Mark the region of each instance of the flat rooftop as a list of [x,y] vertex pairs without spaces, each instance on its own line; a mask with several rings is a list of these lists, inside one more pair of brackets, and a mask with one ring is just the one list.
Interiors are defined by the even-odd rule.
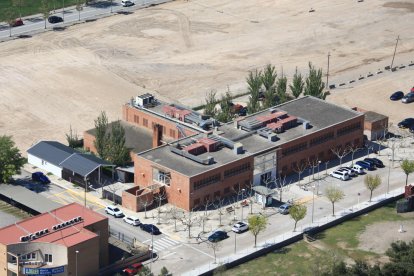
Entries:
[[[119,120],[125,131],[126,145],[127,148],[132,149],[133,152],[138,153],[152,148],[152,131],[143,127],[139,127],[125,121],[121,120]],[[96,129],[95,128],[85,131],[94,136],[96,135]],[[173,141],[169,137],[163,136],[162,140],[168,142]],[[108,124],[108,130],[111,131],[112,124],[116,122],[115,121]]]
[[[50,211],[21,221],[11,225],[1,228],[0,229],[0,244],[9,244],[20,243],[20,237],[28,235],[30,233],[34,233],[47,228],[50,232],[37,238],[32,242],[56,243],[68,247],[78,244],[98,236],[96,234],[84,228],[85,227],[100,221],[107,220],[108,218],[89,209],[77,203],[72,203]],[[70,220],[79,216],[83,217],[81,221],[70,225],[58,230],[53,230],[52,227],[57,224]]]
[[[150,150],[138,155],[150,161],[188,176],[193,176],[234,161],[240,159],[278,148],[283,144],[289,141],[311,134],[320,130],[363,115],[364,114],[338,106],[310,96],[306,96],[260,112],[245,117],[237,122],[254,120],[258,117],[272,114],[273,110],[280,111],[285,111],[290,116],[296,116],[301,122],[305,121],[310,123],[311,128],[305,128],[302,123],[287,129],[281,133],[275,133],[277,139],[273,142],[253,131],[248,131],[235,127],[235,121],[221,126],[213,132],[214,136],[218,136],[236,143],[241,143],[243,147],[243,153],[239,154],[234,153],[232,149],[224,147],[214,152],[205,152],[195,156],[202,159],[209,157],[214,158],[214,163],[207,165],[199,163],[188,158],[172,152],[169,146],[165,146]],[[191,138],[194,142],[202,137],[206,137],[204,133],[172,143],[174,147],[178,143],[187,144]]]

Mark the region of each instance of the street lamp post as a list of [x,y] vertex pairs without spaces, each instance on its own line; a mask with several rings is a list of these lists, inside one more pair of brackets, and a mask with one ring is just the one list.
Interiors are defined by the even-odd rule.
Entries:
[[325,166],[325,175],[327,176],[328,175],[327,170],[328,165],[329,161],[326,161]]
[[62,19],[64,22],[64,0],[62,0]]
[[321,162],[319,159],[318,164],[318,174],[317,189],[317,195],[319,195],[319,186],[320,176],[319,171],[320,173],[320,166]]
[[[244,218],[243,213],[243,209],[244,205],[242,203],[241,205],[241,221],[243,221],[243,216]],[[244,197],[244,195],[245,189],[242,189],[242,201],[243,203]]]
[[154,247],[153,242],[153,230],[152,228],[151,235],[151,256],[150,267],[150,271],[152,271],[153,253],[154,248],[153,245]]
[[360,193],[358,193],[358,209],[359,211],[360,198]]
[[76,255],[75,265],[76,271],[75,275],[78,276],[78,255],[79,251],[77,250],[75,251]]
[[313,191],[312,206],[312,214],[311,219],[313,225],[314,219],[314,209],[315,193],[315,185],[311,186],[313,187]]
[[234,253],[236,253],[236,238],[237,234],[238,233],[234,232]]
[[390,193],[389,192],[390,178],[391,163],[391,158],[389,158],[389,164],[388,177],[387,186],[387,190],[386,194]]

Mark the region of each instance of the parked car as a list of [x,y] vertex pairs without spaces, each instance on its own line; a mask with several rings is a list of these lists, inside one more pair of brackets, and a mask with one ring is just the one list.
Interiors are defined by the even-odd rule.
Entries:
[[413,133],[414,133],[414,125],[412,125],[409,129],[410,132]]
[[117,207],[113,206],[114,205],[110,205],[106,207],[105,210],[106,213],[111,215],[117,218],[122,217],[124,216],[123,212]]
[[143,266],[142,263],[135,263],[133,264],[132,264],[126,268],[122,270],[123,272],[124,273],[129,276],[135,275],[141,270]]
[[249,228],[248,224],[243,222],[237,222],[237,223],[233,225],[232,230],[233,232],[237,233],[241,233],[248,230]]
[[126,216],[123,218],[124,222],[125,222],[134,226],[137,226],[141,224],[140,220],[137,218],[133,216]]
[[412,93],[414,93],[414,87],[412,87],[410,91]]
[[382,161],[376,158],[365,158],[364,161],[371,162],[378,168],[383,168],[385,167]]
[[411,128],[409,127],[414,126],[414,118],[407,118],[398,123],[398,127],[401,128]]
[[48,18],[48,22],[52,24],[63,22],[63,18],[58,16],[49,16]]
[[289,214],[289,210],[291,206],[291,204],[287,203],[284,204],[280,206],[279,207],[278,209],[279,213],[285,215]]
[[154,235],[158,235],[162,233],[160,231],[155,225],[151,224],[140,224],[141,231],[142,230],[146,232],[150,233]]
[[398,92],[394,92],[390,97],[390,100],[395,101],[402,99],[404,97],[404,93],[401,91],[396,91]]
[[135,3],[129,0],[122,0],[121,3],[123,7],[126,7],[133,6]]
[[358,161],[357,160],[356,165],[358,165],[365,169],[370,170],[370,171],[375,170],[375,166],[371,163],[369,163],[365,161]]
[[340,180],[345,181],[351,178],[350,177],[350,176],[348,172],[336,170],[332,172],[329,175],[335,178],[340,179]]
[[228,238],[228,234],[224,231],[219,230],[217,231],[216,231],[208,237],[208,241],[213,242],[218,242],[227,238]]
[[21,19],[17,19],[13,21],[10,25],[12,27],[16,27],[24,25],[23,20]]
[[352,169],[358,173],[359,174],[364,174],[365,170],[364,172],[364,168],[359,165],[355,164],[352,166]]
[[32,180],[38,182],[39,182],[43,184],[49,184],[50,182],[49,178],[41,172],[36,172],[32,173]]
[[405,103],[410,103],[414,101],[414,93],[410,93],[412,92],[408,93],[402,98],[402,102]]
[[356,172],[351,168],[346,167],[342,167],[338,169],[337,170],[337,171],[341,171],[346,172],[352,177],[353,177],[357,176],[357,172]]

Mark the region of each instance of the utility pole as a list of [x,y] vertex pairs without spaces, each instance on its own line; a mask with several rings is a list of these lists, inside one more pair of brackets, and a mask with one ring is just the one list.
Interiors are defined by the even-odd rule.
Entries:
[[329,73],[330,57],[330,52],[328,52],[328,60],[327,67],[326,82],[326,88],[329,89]]
[[396,43],[393,56],[390,68],[391,72],[392,70],[395,56],[398,43],[399,39],[400,40],[399,38],[399,34],[396,40]]

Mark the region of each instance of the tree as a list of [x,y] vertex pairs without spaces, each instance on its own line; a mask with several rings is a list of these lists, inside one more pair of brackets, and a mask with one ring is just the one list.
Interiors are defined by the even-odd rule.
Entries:
[[248,76],[246,80],[248,85],[248,91],[250,95],[249,97],[248,110],[250,114],[258,112],[261,108],[260,107],[259,96],[260,90],[262,83],[262,73],[256,69],[254,72],[250,71]]
[[11,38],[12,34],[12,29],[13,23],[14,23],[17,16],[17,12],[16,11],[13,7],[7,7],[4,11],[6,20],[9,25],[9,35]]
[[381,184],[381,179],[379,175],[371,176],[373,175],[366,175],[364,179],[365,186],[366,186],[369,191],[370,189],[370,197],[369,202],[371,202],[373,191],[378,188]]
[[294,205],[290,207],[289,213],[291,218],[295,221],[294,228],[293,232],[295,232],[298,221],[302,220],[306,215],[307,211],[307,207],[304,205],[294,204]]
[[136,275],[137,276],[154,276],[154,275],[148,267],[149,266],[142,266],[142,267],[138,272]]
[[355,165],[354,164],[353,161],[354,163],[354,154],[358,151],[362,149],[363,148],[361,148],[356,144],[352,143],[348,148],[348,150],[351,154],[351,166]]
[[183,214],[183,216],[181,219],[182,224],[186,226],[187,227],[186,230],[188,230],[188,238],[191,238],[191,229],[195,224],[199,222],[198,218],[192,216],[193,210],[192,210],[186,215],[187,214]]
[[76,148],[79,144],[79,137],[77,133],[78,132],[74,132],[70,124],[70,129],[69,133],[66,133],[66,139],[68,143],[68,146],[72,148]]
[[52,10],[49,4],[49,0],[41,0],[40,10],[40,14],[41,13],[45,23],[45,30],[46,28],[46,22],[50,14],[51,9]]
[[325,190],[326,196],[331,203],[332,205],[332,215],[335,216],[335,203],[343,199],[345,195],[343,191],[337,187],[333,186],[330,186]]
[[265,98],[263,103],[263,107],[265,108],[269,108],[276,105],[277,104],[276,99],[276,90],[275,85],[277,77],[277,74],[275,70],[275,67],[270,64],[267,64],[261,76],[261,80],[265,90],[264,94]]
[[225,199],[221,198],[218,198],[214,203],[214,208],[216,209],[219,216],[219,226],[222,226],[222,215],[224,215],[224,211]]
[[171,275],[167,268],[166,268],[164,265],[161,269],[159,276],[166,276]]
[[216,255],[217,251],[219,251],[221,249],[222,245],[222,243],[218,242],[213,242],[207,241],[206,245],[213,250],[214,256],[214,263],[216,263]]
[[408,178],[409,174],[410,174],[414,172],[414,161],[409,161],[408,159],[404,159],[401,164],[401,169],[403,170],[406,175],[406,181],[405,186],[409,185],[408,184]]
[[220,102],[221,111],[217,114],[216,118],[218,121],[226,123],[232,120],[232,114],[231,110],[232,98],[230,91],[229,90],[224,94],[226,95],[222,95]]
[[280,78],[278,78],[276,85],[276,93],[279,98],[279,103],[281,103],[286,102],[287,98],[286,92],[287,90],[287,77],[282,75]]
[[21,9],[24,4],[24,0],[12,0],[13,6],[18,8],[19,12],[19,18],[21,19],[22,16]]
[[171,217],[174,221],[174,232],[177,232],[177,226],[176,222],[181,218],[182,214],[182,213],[179,209],[174,206],[169,210],[169,213]]
[[293,77],[292,84],[290,85],[289,86],[293,96],[296,98],[297,98],[303,93],[304,85],[304,81],[302,76],[298,71],[296,67],[295,73]]
[[147,197],[148,196],[144,197],[141,197],[140,200],[140,204],[143,208],[144,206],[144,217],[147,218],[148,218],[147,215],[146,210],[147,212],[147,207],[152,205],[153,204],[153,200],[152,197]]
[[279,201],[283,202],[282,201],[283,192],[288,192],[290,189],[290,181],[289,184],[286,180],[286,175],[282,176],[284,175],[279,174],[279,178],[276,178],[275,182],[274,182],[276,187],[275,188],[279,195]]
[[205,99],[206,103],[204,109],[204,114],[213,117],[215,117],[217,113],[216,106],[216,105],[218,102],[216,98],[217,91],[213,90],[209,91],[211,92],[208,92]]
[[160,224],[161,205],[162,203],[167,197],[166,193],[162,190],[161,190],[156,194],[155,193],[154,198],[157,203],[158,203],[157,212],[157,224]]
[[296,163],[293,169],[297,174],[298,172],[298,185],[300,186],[301,177],[302,173],[306,170],[307,166],[307,163],[305,162],[298,162],[300,163]]
[[347,155],[350,153],[349,148],[345,147],[346,148],[342,148],[342,146],[338,146],[330,150],[337,156],[337,157],[340,161],[340,167],[342,164],[342,159]]
[[11,136],[7,136],[3,135],[4,136],[0,136],[0,181],[4,183],[9,181],[13,175],[20,173],[20,169],[22,168],[26,161],[21,155],[18,148],[16,147],[14,142]]
[[328,94],[323,92],[324,88],[325,88],[325,84],[322,80],[322,69],[320,69],[316,70],[314,66],[313,66],[311,62],[309,62],[309,74],[306,80],[304,90],[304,95],[308,95],[316,97],[324,100]]
[[130,152],[128,148],[125,145],[126,138],[125,137],[125,131],[123,127],[119,121],[115,121],[117,122],[112,123],[111,130],[108,141],[108,145],[106,147],[106,157],[108,161],[118,166],[124,166],[131,161]]
[[254,237],[254,247],[256,247],[257,243],[257,237],[259,234],[261,232],[265,230],[267,226],[267,219],[265,216],[261,215],[252,215],[248,217],[249,231],[251,232]]
[[95,121],[94,120],[95,124],[96,133],[95,138],[94,145],[98,154],[101,158],[106,160],[107,158],[107,147],[109,143],[110,135],[109,136],[107,132],[108,126],[108,119],[104,110],[101,113]]
[[80,22],[80,18],[81,14],[80,14],[83,9],[83,5],[86,3],[82,0],[78,0],[76,5],[76,9],[78,12],[78,19]]

